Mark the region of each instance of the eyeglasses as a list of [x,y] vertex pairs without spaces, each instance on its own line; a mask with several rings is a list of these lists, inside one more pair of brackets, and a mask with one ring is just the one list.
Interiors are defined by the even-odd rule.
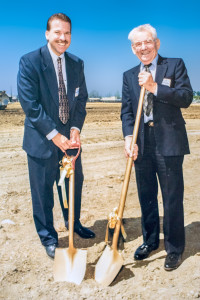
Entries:
[[148,40],[147,40],[140,42],[136,42],[132,45],[136,48],[139,49],[141,48],[143,44],[148,47],[152,46],[155,40],[154,38],[154,40],[150,39]]

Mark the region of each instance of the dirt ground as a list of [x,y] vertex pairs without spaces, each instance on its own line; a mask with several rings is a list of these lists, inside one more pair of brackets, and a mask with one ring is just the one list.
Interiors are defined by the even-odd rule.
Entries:
[[[200,298],[200,183],[199,179],[200,159],[200,105],[193,105],[188,109],[183,111],[186,122],[191,151],[190,155],[185,156],[184,167],[185,191],[184,201],[185,205],[185,220],[186,246],[181,266],[173,272],[164,272],[163,265],[166,254],[164,248],[162,227],[163,213],[162,200],[159,191],[159,204],[161,228],[159,249],[153,252],[149,258],[140,262],[134,261],[133,256],[135,250],[142,242],[141,225],[141,214],[137,194],[134,170],[132,172],[124,214],[125,228],[128,237],[125,243],[120,245],[120,249],[123,253],[124,266],[110,287],[103,288],[94,281],[94,268],[105,246],[104,240],[108,214],[118,205],[124,176],[126,162],[124,158],[120,116],[120,104],[87,103],[87,118],[82,132],[83,164],[85,178],[83,192],[81,222],[95,231],[97,237],[93,240],[84,240],[75,235],[75,246],[79,248],[87,248],[87,268],[84,280],[79,286],[64,282],[58,283],[53,281],[53,261],[49,259],[36,233],[32,216],[32,208],[28,176],[26,154],[22,149],[23,127],[24,115],[18,103],[9,105],[5,111],[0,111],[0,221],[0,299],[69,299],[73,300],[86,299],[158,299],[191,299]],[[59,235],[59,246],[64,247],[68,245],[68,233],[65,229],[57,194],[55,189],[54,223]]]

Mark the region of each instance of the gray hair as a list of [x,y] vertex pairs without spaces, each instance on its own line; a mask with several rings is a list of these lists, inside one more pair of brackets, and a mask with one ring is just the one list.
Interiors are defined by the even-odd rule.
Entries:
[[130,40],[133,45],[134,43],[134,38],[136,33],[141,32],[147,31],[151,33],[154,40],[155,39],[157,38],[157,34],[156,29],[149,24],[143,24],[145,25],[141,25],[137,27],[136,27],[130,31],[129,36],[128,34],[128,39]]

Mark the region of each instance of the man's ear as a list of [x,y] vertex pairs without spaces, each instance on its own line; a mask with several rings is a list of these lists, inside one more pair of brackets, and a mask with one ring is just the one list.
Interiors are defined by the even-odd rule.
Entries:
[[47,31],[46,29],[45,36],[48,42],[49,33],[48,29]]
[[156,41],[156,45],[158,51],[160,47],[160,39],[157,38]]
[[131,47],[134,54],[136,54],[134,47],[133,43],[132,45],[131,43]]

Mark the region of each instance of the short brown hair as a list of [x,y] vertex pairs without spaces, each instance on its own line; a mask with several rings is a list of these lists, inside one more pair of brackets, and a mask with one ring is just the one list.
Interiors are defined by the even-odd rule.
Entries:
[[71,30],[71,20],[68,16],[63,13],[58,13],[54,14],[48,19],[47,24],[47,31],[49,31],[51,26],[50,26],[52,21],[55,19],[57,19],[61,20],[65,22],[68,22],[70,25],[70,32]]

